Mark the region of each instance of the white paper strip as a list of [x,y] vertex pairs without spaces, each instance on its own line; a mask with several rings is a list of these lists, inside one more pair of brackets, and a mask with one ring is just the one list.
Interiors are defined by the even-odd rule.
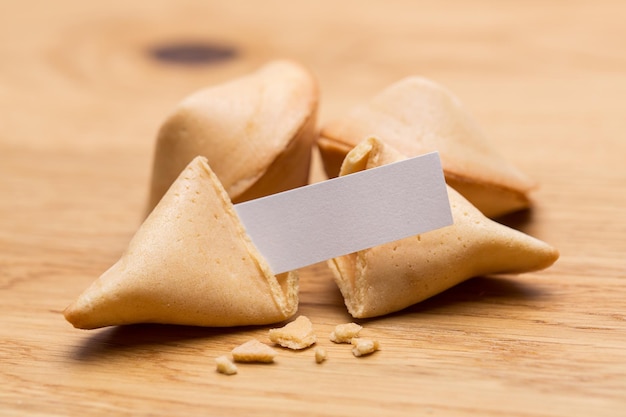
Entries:
[[447,226],[453,223],[445,182],[438,153],[428,154],[299,188],[235,205],[236,210],[253,242],[268,262],[273,272],[277,274],[364,249]]

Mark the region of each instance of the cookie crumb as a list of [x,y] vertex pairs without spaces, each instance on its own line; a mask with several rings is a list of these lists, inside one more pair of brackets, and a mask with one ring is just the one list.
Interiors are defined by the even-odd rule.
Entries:
[[307,348],[316,343],[317,338],[314,333],[311,321],[305,316],[299,316],[297,319],[280,328],[270,329],[269,332],[269,339],[274,343],[287,348],[295,350],[299,350]]
[[255,339],[254,339],[234,348],[231,352],[235,362],[252,362],[269,363],[273,362],[277,353],[273,348]]
[[237,374],[237,367],[227,356],[223,355],[215,359],[217,370],[217,372],[227,375],[232,375]]
[[357,337],[362,328],[363,327],[355,323],[348,323],[346,324],[341,324],[336,326],[334,331],[330,335],[330,340],[335,343],[350,343],[353,338]]
[[315,350],[315,362],[319,364],[323,362],[327,359],[327,354],[326,350],[320,347],[317,347]]
[[378,350],[379,350],[379,341],[366,338],[354,338],[350,341],[353,347],[352,352],[355,357],[359,357],[363,356],[368,355]]

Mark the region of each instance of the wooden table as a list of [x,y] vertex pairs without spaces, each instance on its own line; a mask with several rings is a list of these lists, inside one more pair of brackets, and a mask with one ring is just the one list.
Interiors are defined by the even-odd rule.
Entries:
[[[0,22],[0,414],[9,416],[76,415],[229,415],[292,415],[626,416],[626,260],[626,3],[615,1],[502,2],[314,1],[219,2],[215,1],[88,2],[72,0],[45,2],[4,0]],[[144,325],[88,331],[74,330],[60,312],[121,254],[139,224],[146,201],[155,133],[169,110],[189,92],[250,72],[269,60],[281,57],[296,59],[316,73],[321,89],[320,125],[406,75],[421,74],[443,84],[460,97],[503,154],[540,183],[532,212],[505,221],[560,248],[562,258],[549,270],[520,276],[478,277],[398,314],[362,322],[367,333],[379,339],[383,350],[365,358],[354,358],[346,346],[334,345],[326,337],[335,325],[351,320],[329,272],[323,263],[301,271],[301,313],[310,317],[330,359],[316,366],[311,352],[281,351],[275,365],[240,366],[240,374],[230,377],[215,373],[214,358],[253,336],[267,341],[267,327],[216,329]],[[196,42],[212,45],[225,59],[194,63],[158,58],[157,49]],[[322,178],[317,162],[312,178]]]

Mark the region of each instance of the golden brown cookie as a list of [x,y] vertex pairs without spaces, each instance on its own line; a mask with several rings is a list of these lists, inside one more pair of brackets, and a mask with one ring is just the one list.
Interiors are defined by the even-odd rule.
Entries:
[[[428,298],[472,277],[490,274],[529,272],[547,268],[557,260],[559,253],[555,248],[533,237],[490,220],[455,190],[448,186],[448,192],[454,224],[450,226],[332,259],[329,263],[349,311],[354,318],[362,318],[378,316],[397,311]],[[361,143],[348,154],[342,166],[340,176],[394,162],[406,158],[400,153],[376,139],[370,139]]]
[[323,126],[318,144],[327,174],[332,178],[337,175],[344,157],[357,144],[370,137],[377,137],[407,156],[411,157],[434,151],[439,151],[447,183],[459,192],[488,217],[498,216],[530,206],[529,192],[535,187],[534,182],[502,157],[487,140],[480,128],[464,108],[458,99],[445,89],[431,81],[418,77],[409,77],[392,85],[365,103],[356,107],[348,114]]
[[234,203],[256,198],[304,185],[308,182],[311,151],[317,132],[315,124],[318,101],[317,85],[311,74],[303,67],[291,61],[282,60],[270,62],[255,72],[229,82],[198,91],[182,101],[162,125],[158,134],[154,159],[149,205],[150,211],[189,162],[198,155],[206,157],[210,165]]
[[95,281],[64,313],[67,320],[77,328],[90,329],[107,326],[146,322],[206,326],[230,326],[277,323],[291,317],[297,310],[298,279],[296,274],[291,272],[274,276],[265,260],[252,243],[239,219],[227,194],[203,157],[196,157],[183,171],[154,210],[139,228],[120,260]]

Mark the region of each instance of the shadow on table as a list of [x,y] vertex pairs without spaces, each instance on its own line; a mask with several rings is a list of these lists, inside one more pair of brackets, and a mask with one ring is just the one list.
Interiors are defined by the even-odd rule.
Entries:
[[[153,324],[135,324],[108,328],[94,331],[95,333],[84,339],[72,354],[72,359],[84,362],[93,361],[112,356],[125,355],[149,356],[178,345],[194,348],[194,340],[210,340],[218,344],[223,339],[225,343],[229,335],[247,333],[256,330],[266,330],[268,326],[250,326],[226,328],[216,328]],[[528,303],[528,308],[532,308],[535,299],[546,297],[545,291],[514,277],[477,277],[464,282],[440,294],[398,312],[376,318],[355,320],[346,313],[346,320],[358,322],[362,324],[390,320],[396,320],[404,317],[425,314],[443,314],[456,315],[475,314],[477,305],[482,303],[482,311],[488,313],[491,309],[484,305],[511,305],[522,306]],[[339,294],[336,301],[343,304],[343,300]],[[283,324],[277,323],[275,327]]]
[[527,229],[532,223],[534,212],[532,209],[528,209],[524,210],[521,210],[501,216],[493,220],[504,225],[517,230],[527,233]]
[[94,334],[82,340],[82,344],[76,347],[70,358],[79,361],[91,361],[101,359],[105,357],[128,354],[148,355],[168,349],[173,346],[182,345],[188,346],[193,345],[194,340],[222,339],[228,335],[258,329],[265,329],[265,327],[257,326],[252,326],[225,328],[216,328],[158,324],[132,324],[112,327],[94,331]]
[[536,300],[550,296],[543,288],[539,288],[531,283],[524,282],[522,278],[518,278],[507,276],[486,276],[472,278],[428,299],[392,314],[370,319],[360,320],[361,323],[374,322],[383,319],[393,318],[409,315],[416,315],[429,313],[437,314],[463,315],[468,313],[475,314],[477,305],[481,305],[481,310],[487,313],[490,309],[489,304],[493,307],[508,305],[522,306],[527,305],[525,308],[533,309]]

